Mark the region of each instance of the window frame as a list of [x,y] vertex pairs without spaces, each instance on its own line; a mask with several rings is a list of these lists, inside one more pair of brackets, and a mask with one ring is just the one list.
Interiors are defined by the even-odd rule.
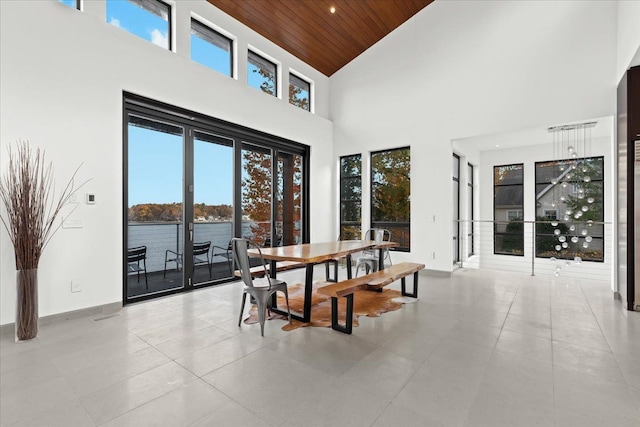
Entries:
[[[599,178],[591,177],[590,183],[600,183],[602,190],[602,217],[598,221],[593,222],[604,222],[604,216],[606,211],[605,182],[605,155],[596,156],[582,157],[576,160],[595,160],[600,162],[602,168],[599,172],[601,177]],[[545,255],[539,254],[539,239],[549,235],[542,231],[537,230],[540,224],[536,223],[534,232],[535,238],[535,258],[548,259],[552,257],[559,259],[574,259],[573,255],[564,255],[560,252],[549,255]],[[554,160],[535,162],[534,167],[534,199],[537,206],[538,189],[538,185],[543,183],[538,181],[538,165],[551,163],[555,163],[556,166],[562,163],[567,164],[576,159],[554,159]],[[585,257],[581,252],[580,256],[583,262],[605,263],[606,239],[606,234],[603,223],[598,225],[602,227],[602,237],[591,236],[594,241],[597,240],[602,241],[602,258]],[[578,185],[576,179],[571,179],[567,184],[571,186],[570,195],[575,196],[578,192]],[[567,224],[567,221],[560,217],[561,211],[558,206],[556,209],[556,218],[548,221],[556,221],[560,224]],[[536,206],[536,220],[538,216],[538,211]],[[574,222],[581,222],[579,219]],[[543,213],[550,210],[546,209]],[[569,223],[574,221],[570,219]]]
[[[270,59],[265,55],[250,47],[247,51],[247,85],[260,91],[261,92],[279,99],[279,82],[278,73],[280,68],[279,64],[274,61]],[[274,73],[273,83],[274,81],[274,92],[275,93],[271,94],[265,91],[259,86],[258,87],[250,85],[249,78],[250,73],[249,70],[249,64],[252,64],[251,59],[252,56],[257,57],[259,60],[253,59],[259,64],[261,60],[268,64],[274,67],[273,75]],[[253,66],[257,66],[254,62]]]
[[[165,48],[169,51],[173,51],[174,42],[173,38],[173,9],[172,4],[165,2],[162,0],[121,0],[131,3],[156,16],[159,16],[154,11],[144,7],[144,4],[149,4],[156,3],[160,7],[166,7],[167,15],[167,28],[168,46]],[[123,27],[117,27],[128,33],[139,38],[147,41],[159,47],[162,47],[130,31]],[[115,0],[105,0],[106,6],[107,8],[109,1],[117,1]],[[109,17],[106,13],[106,22],[109,23]]]
[[[369,162],[370,198],[370,226],[373,228],[405,228],[408,236],[408,245],[403,245],[404,242],[399,242],[400,246],[391,249],[400,252],[411,252],[411,221],[410,214],[411,208],[410,204],[411,178],[411,162],[409,161],[409,215],[408,221],[404,222],[378,221],[374,219],[374,193],[373,156],[378,154],[403,150],[407,150],[409,154],[409,160],[411,156],[411,146],[405,146],[401,147],[374,151],[370,151]],[[397,236],[392,232],[392,240],[397,241]]]
[[[194,48],[190,45],[190,59],[195,62],[205,66],[223,75],[233,78],[235,78],[234,68],[234,63],[235,57],[234,53],[235,49],[235,40],[232,38],[215,29],[210,25],[205,23],[199,18],[192,16],[190,23],[190,35],[198,37],[206,42],[216,46],[214,42],[200,36],[194,34],[194,23],[196,27],[198,26],[203,28],[200,29],[196,28],[196,32],[200,32],[205,37],[214,39],[218,38],[225,42],[228,42],[229,48],[229,74],[223,73],[216,69],[193,59],[192,53]],[[210,36],[207,32],[213,33]]]
[[[522,233],[507,232],[505,227],[505,231],[498,231],[498,222],[496,218],[496,189],[502,187],[512,187],[519,186],[522,188],[523,194],[521,208],[516,210],[523,212],[524,214],[524,163],[512,163],[514,164],[499,165],[493,166],[493,225],[494,223],[493,232],[493,251],[494,255],[517,256],[524,257],[524,252],[525,248],[524,241],[524,222],[522,222]],[[512,184],[496,184],[496,168],[516,167],[520,167],[522,178],[520,183]],[[497,242],[496,236],[517,236],[520,235],[522,240],[521,253],[498,252],[496,244]],[[508,224],[509,220],[499,221]],[[516,211],[512,207],[511,211]]]
[[469,210],[470,215],[469,222],[470,226],[469,228],[469,232],[467,236],[469,244],[468,256],[471,256],[475,254],[474,229],[474,220],[475,216],[474,211],[474,167],[471,163],[467,163],[468,167],[468,174],[467,183]]
[[[304,78],[290,70],[289,73],[289,104],[293,105],[297,107],[306,111],[312,112],[311,106],[312,100],[312,83],[309,79]],[[307,108],[300,107],[300,106],[293,103],[290,95],[291,91],[291,86],[297,87],[304,91],[305,89],[291,82],[297,80],[308,86],[306,90],[308,94]]]
[[[355,236],[358,240],[362,234],[362,154],[358,153],[358,154],[349,155],[340,157],[340,169],[339,192],[340,197],[339,214],[339,239],[342,240],[344,239],[343,227],[358,227],[359,231],[358,236]],[[345,199],[343,189],[343,184],[346,179],[352,180],[356,179],[360,179],[360,199]],[[343,221],[343,203],[350,203],[359,204],[360,212],[360,217],[358,222],[347,221]],[[351,175],[345,176],[343,173],[343,161],[350,158],[359,159],[360,164],[359,171],[359,175]]]

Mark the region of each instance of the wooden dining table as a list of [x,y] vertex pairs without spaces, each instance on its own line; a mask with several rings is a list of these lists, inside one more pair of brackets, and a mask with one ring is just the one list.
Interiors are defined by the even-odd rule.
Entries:
[[[271,262],[270,273],[272,278],[276,278],[276,262],[281,261],[293,261],[305,264],[306,271],[305,273],[304,296],[303,313],[299,314],[292,313],[293,318],[306,323],[311,320],[311,308],[313,285],[313,277],[314,265],[345,256],[347,260],[347,271],[348,279],[352,278],[351,255],[366,249],[380,249],[380,258],[384,249],[398,245],[394,242],[382,242],[378,244],[372,240],[349,240],[347,241],[340,241],[300,244],[268,248],[250,249],[248,252],[250,257],[262,257]],[[284,311],[277,309],[274,294],[273,305],[273,311],[287,315]]]

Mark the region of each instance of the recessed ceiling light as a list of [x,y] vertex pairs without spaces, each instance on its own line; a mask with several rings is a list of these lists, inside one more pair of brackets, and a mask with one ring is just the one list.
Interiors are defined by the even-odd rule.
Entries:
[[330,7],[330,12],[331,14],[335,14],[336,10],[337,9],[333,6]]
[[499,144],[496,144],[495,147],[498,148],[499,148]]

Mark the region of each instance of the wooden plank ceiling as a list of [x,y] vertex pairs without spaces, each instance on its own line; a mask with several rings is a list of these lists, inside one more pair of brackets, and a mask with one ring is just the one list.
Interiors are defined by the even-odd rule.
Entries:
[[[213,5],[284,49],[324,74],[330,76],[433,1],[434,0],[207,0]],[[330,11],[331,7],[335,7],[335,14]]]

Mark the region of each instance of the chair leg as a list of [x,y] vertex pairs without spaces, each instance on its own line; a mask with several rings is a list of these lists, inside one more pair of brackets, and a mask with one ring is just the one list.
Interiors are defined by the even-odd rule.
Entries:
[[246,292],[243,292],[241,304],[241,308],[240,310],[238,326],[240,327],[241,325],[243,313],[244,308],[246,300]]
[[145,260],[144,267],[145,284],[147,290],[149,289],[148,286],[147,271],[146,266],[146,262]]
[[166,270],[167,258],[165,254],[165,259],[163,273],[163,279],[167,278],[166,277]]
[[289,305],[288,294],[288,290],[285,288],[283,292],[284,292],[288,315],[289,324],[293,323],[292,322],[292,319]]

